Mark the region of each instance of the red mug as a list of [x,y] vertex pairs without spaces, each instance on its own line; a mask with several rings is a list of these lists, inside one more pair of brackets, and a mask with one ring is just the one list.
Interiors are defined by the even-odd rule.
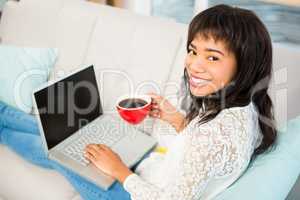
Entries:
[[130,96],[126,95],[128,96],[124,96],[118,101],[117,108],[118,112],[123,119],[129,123],[134,125],[138,124],[144,120],[148,114],[151,108],[151,97],[147,95],[140,95]]

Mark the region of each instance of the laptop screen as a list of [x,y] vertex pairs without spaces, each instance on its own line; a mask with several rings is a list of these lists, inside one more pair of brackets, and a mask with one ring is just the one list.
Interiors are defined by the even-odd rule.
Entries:
[[34,93],[34,95],[40,117],[41,124],[43,129],[48,149],[52,148],[70,136],[84,126],[98,117],[103,114],[97,83],[93,66],[90,66],[51,85]]

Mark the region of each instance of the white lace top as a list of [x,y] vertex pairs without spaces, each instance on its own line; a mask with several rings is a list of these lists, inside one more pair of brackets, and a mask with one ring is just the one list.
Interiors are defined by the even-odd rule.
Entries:
[[202,125],[198,125],[199,117],[192,120],[186,128],[178,135],[170,146],[168,152],[164,154],[153,152],[148,158],[144,159],[138,167],[134,174],[127,177],[124,183],[125,190],[129,192],[133,200],[188,200],[211,199],[224,190],[240,177],[247,167],[254,150],[261,143],[261,135],[259,130],[257,113],[253,104],[251,102],[248,106],[242,107],[237,107],[223,110],[212,120]]

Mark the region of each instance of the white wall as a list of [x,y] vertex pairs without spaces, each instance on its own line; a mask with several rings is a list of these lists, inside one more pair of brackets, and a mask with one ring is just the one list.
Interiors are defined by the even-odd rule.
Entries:
[[123,7],[132,11],[139,14],[146,15],[151,15],[151,0],[124,0],[123,3],[124,4]]

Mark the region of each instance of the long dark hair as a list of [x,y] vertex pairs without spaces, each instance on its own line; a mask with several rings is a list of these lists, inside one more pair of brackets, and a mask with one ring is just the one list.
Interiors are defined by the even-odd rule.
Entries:
[[[245,9],[223,5],[218,5],[205,10],[194,17],[189,26],[187,45],[187,52],[192,41],[198,34],[207,39],[211,37],[216,41],[222,41],[226,43],[228,50],[234,53],[237,62],[237,72],[231,83],[224,88],[208,96],[202,97],[193,96],[190,92],[188,94],[192,101],[186,118],[188,122],[200,115],[200,124],[207,122],[217,116],[222,109],[240,106],[246,106],[252,101],[257,109],[259,116],[259,124],[263,138],[261,144],[254,150],[254,156],[262,153],[274,146],[277,136],[277,132],[275,126],[272,101],[267,93],[272,72],[272,44],[269,34],[264,25],[253,12]],[[188,75],[185,68],[184,74],[184,78],[187,89],[189,88]]]

